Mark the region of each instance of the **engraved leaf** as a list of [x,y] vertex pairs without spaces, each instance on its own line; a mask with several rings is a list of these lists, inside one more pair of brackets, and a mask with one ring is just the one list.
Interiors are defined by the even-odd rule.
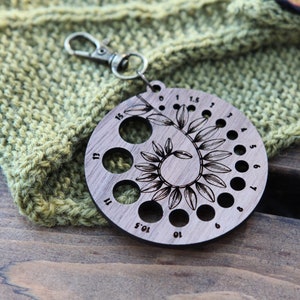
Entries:
[[141,163],[134,166],[139,170],[146,172],[152,172],[157,170],[157,166],[153,164],[147,163]]
[[213,139],[202,143],[199,147],[199,149],[204,150],[213,150],[221,146],[226,140],[224,139]]
[[221,188],[226,188],[226,185],[224,181],[216,175],[212,174],[205,174],[207,175],[203,175],[204,179],[210,184]]
[[166,187],[164,188],[163,188],[159,190],[153,195],[152,200],[157,201],[159,201],[165,198],[169,195],[171,191],[171,187]]
[[197,134],[194,139],[194,142],[200,142],[204,140],[204,139],[208,139],[214,135],[219,129],[219,128],[215,126],[212,126],[205,128],[199,131]]
[[196,182],[196,188],[200,195],[206,199],[207,200],[211,202],[215,202],[215,196],[211,188],[208,186],[202,183]]
[[194,190],[189,186],[187,186],[184,191],[184,193],[185,199],[187,203],[192,210],[195,210],[197,206],[197,197]]
[[189,152],[181,150],[176,150],[178,151],[174,151],[173,154],[175,156],[178,158],[183,159],[191,159],[193,157]]
[[154,181],[149,184],[148,184],[141,189],[141,192],[149,193],[158,191],[161,187],[163,183],[159,180],[155,181]]
[[232,153],[228,151],[219,150],[215,150],[215,151],[210,152],[204,156],[203,160],[217,161],[222,160],[232,155]]
[[153,109],[150,105],[144,104],[136,104],[138,105],[134,105],[125,110],[124,113],[131,115],[141,115],[146,113],[152,110]]
[[158,156],[151,153],[142,151],[141,154],[143,158],[147,161],[152,162],[160,162],[160,160]]
[[179,188],[175,188],[171,193],[169,198],[168,205],[170,209],[172,209],[176,207],[180,203],[182,199],[182,195]]
[[137,181],[144,182],[150,182],[154,180],[158,177],[158,174],[154,173],[146,173],[136,178]]
[[171,138],[168,138],[165,144],[165,150],[166,154],[170,154],[172,152],[173,148],[173,144]]
[[220,163],[214,162],[210,162],[204,165],[204,167],[210,171],[217,173],[226,173],[231,172],[231,169],[228,167]]
[[200,130],[200,128],[204,126],[208,120],[207,118],[201,117],[202,118],[198,118],[193,121],[189,124],[187,132],[188,134],[193,133],[199,130]]
[[160,144],[156,143],[153,141],[152,144],[153,149],[156,154],[162,157],[164,157],[165,156],[163,148]]
[[172,120],[165,116],[161,114],[152,114],[147,117],[148,120],[155,124],[165,126],[169,126],[174,124]]
[[187,107],[185,105],[181,105],[177,112],[176,117],[179,128],[181,129],[185,126],[188,121],[189,117],[189,113]]

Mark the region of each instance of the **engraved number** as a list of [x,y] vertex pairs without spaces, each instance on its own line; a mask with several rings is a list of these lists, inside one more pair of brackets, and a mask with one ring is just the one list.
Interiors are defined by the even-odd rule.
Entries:
[[250,188],[254,190],[255,192],[257,189],[257,187],[250,186]]
[[174,238],[182,238],[182,233],[179,231],[175,231],[173,234]]
[[150,231],[150,227],[142,224],[140,223],[136,223],[134,228],[136,229],[140,229],[142,232],[149,233]]
[[198,103],[199,101],[199,97],[196,97],[190,96],[190,102]]
[[262,167],[260,165],[256,164],[252,167],[254,167],[256,169]]
[[258,147],[255,145],[251,145],[250,148],[252,149]]
[[98,153],[93,153],[93,157],[92,155],[93,160],[100,159],[100,154]]
[[122,118],[125,116],[120,113],[119,113],[114,117],[118,120],[124,119]]
[[247,128],[241,128],[241,132],[243,132],[247,130]]
[[227,115],[227,119],[228,118],[232,117],[233,114],[231,112]]
[[210,106],[211,109],[215,104],[213,101]]
[[104,202],[106,205],[110,205],[112,202],[110,199],[110,198],[106,199],[105,198]]

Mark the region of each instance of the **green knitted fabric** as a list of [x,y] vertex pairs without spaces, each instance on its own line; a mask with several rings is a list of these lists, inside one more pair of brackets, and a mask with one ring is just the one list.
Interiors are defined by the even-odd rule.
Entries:
[[142,53],[149,59],[150,65],[146,75],[151,80],[161,80],[169,87],[177,87],[197,89],[215,94],[233,104],[247,115],[257,127],[264,140],[269,156],[299,140],[300,130],[299,112],[300,102],[300,16],[284,11],[274,0],[125,0],[63,0],[47,1],[14,0],[0,3],[0,55],[1,59],[0,88],[0,163],[20,212],[36,223],[48,226],[72,224],[85,225],[106,224],[90,198],[85,182],[83,166],[84,151],[88,138],[96,125],[106,113],[123,100],[145,88],[141,81],[123,81],[115,78],[108,67],[93,62],[68,55],[64,50],[63,45],[65,37],[74,31],[86,31],[101,40],[107,37],[111,39],[110,47],[121,53],[136,51]]

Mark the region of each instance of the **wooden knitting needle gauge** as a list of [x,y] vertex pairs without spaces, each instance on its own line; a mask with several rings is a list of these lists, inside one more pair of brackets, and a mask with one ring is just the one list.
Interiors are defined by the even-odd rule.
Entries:
[[[266,152],[262,141],[256,129],[244,114],[227,102],[215,96],[200,91],[180,88],[166,88],[162,82],[154,81],[155,93],[150,89],[123,102],[105,116],[95,129],[88,144],[85,159],[86,181],[92,197],[97,206],[108,220],[131,235],[147,241],[163,245],[187,245],[201,243],[223,235],[237,226],[249,216],[259,202],[266,184],[268,168]],[[105,159],[109,153],[116,157],[121,154],[128,157],[130,162],[127,169],[114,174],[105,164]],[[121,132],[130,130],[129,125],[141,124],[150,130],[148,136],[138,143],[127,138]],[[116,191],[125,189],[124,197],[128,186],[137,192],[134,200],[127,204],[116,197]],[[140,128],[135,128],[135,133]]]

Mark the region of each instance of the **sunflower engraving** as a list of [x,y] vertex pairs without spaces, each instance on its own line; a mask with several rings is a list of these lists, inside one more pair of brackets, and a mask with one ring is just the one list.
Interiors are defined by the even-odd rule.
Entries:
[[[162,126],[173,126],[183,134],[188,139],[194,148],[193,152],[200,163],[199,169],[193,178],[189,181],[184,183],[172,180],[164,172],[165,167],[170,161],[178,159],[176,161],[190,160],[193,158],[193,154],[183,149],[175,149],[171,136],[162,144],[156,141],[152,141],[152,152],[142,151],[140,153],[145,162],[136,163],[135,168],[142,172],[136,180],[145,184],[141,189],[141,193],[151,193],[151,199],[157,202],[168,198],[168,205],[169,209],[173,209],[179,205],[183,198],[192,210],[196,210],[200,197],[210,202],[215,202],[216,197],[212,187],[226,188],[226,184],[220,176],[225,173],[231,172],[231,168],[220,162],[233,154],[228,151],[217,149],[227,140],[220,138],[212,138],[220,129],[216,126],[210,126],[204,127],[208,120],[206,117],[200,117],[189,122],[190,114],[187,105],[178,106],[176,117],[174,121],[153,108],[149,103],[142,103],[125,110],[126,114],[134,115],[151,113],[145,117],[152,123]],[[153,109],[155,111],[150,113]]]

